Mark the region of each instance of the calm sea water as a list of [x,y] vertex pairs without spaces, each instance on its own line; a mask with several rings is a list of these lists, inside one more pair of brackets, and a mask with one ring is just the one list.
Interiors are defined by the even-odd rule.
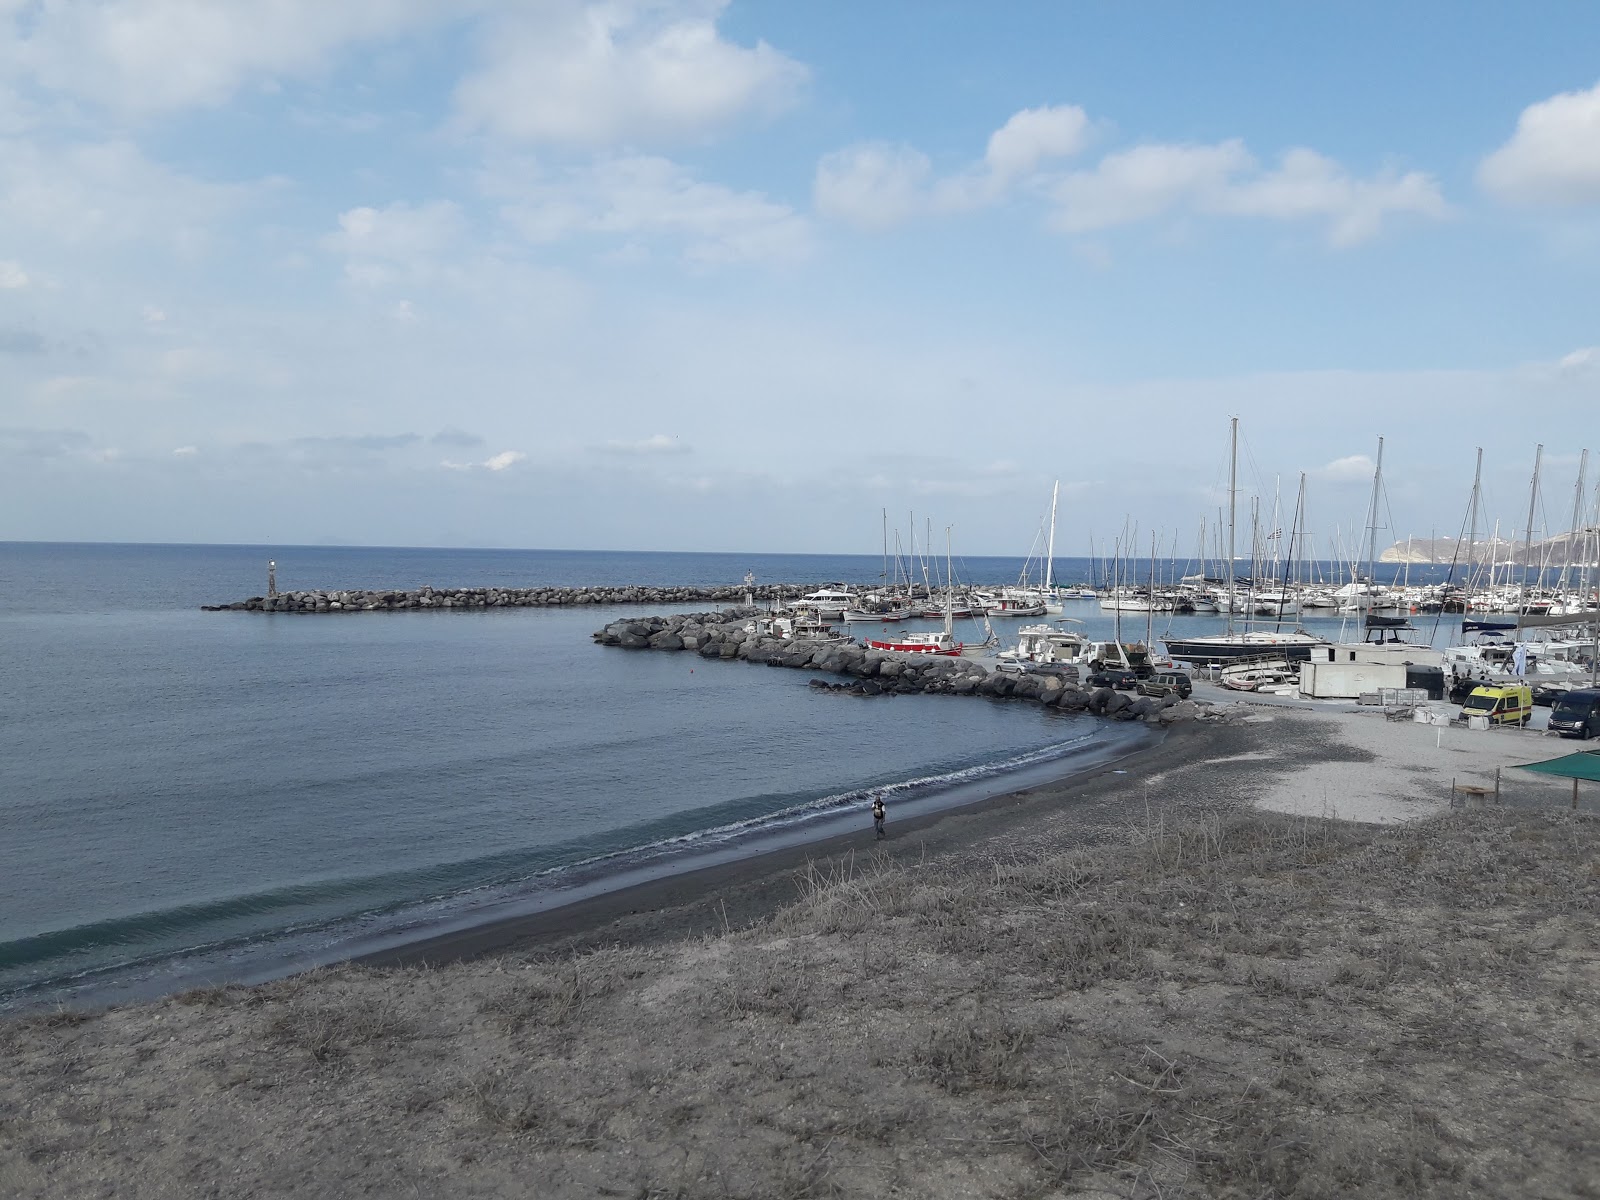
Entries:
[[[11,1006],[163,990],[197,978],[258,976],[570,888],[749,848],[860,817],[872,792],[888,790],[901,812],[1022,771],[1062,771],[1071,760],[1118,750],[1137,732],[1020,705],[929,696],[867,702],[813,692],[804,673],[597,647],[588,635],[627,609],[514,610],[307,617],[199,612],[199,605],[261,593],[266,559],[277,559],[280,587],[724,583],[741,579],[877,581],[879,558],[264,547],[0,544],[0,1002]],[[970,559],[965,569],[979,578],[1014,579],[1020,562]]]
[[[864,827],[871,795],[888,794],[899,814],[985,795],[1137,747],[1143,731],[1006,702],[929,696],[867,701],[814,692],[804,673],[597,647],[588,635],[631,607],[303,616],[199,612],[199,606],[262,592],[267,558],[277,559],[280,588],[447,585],[723,584],[754,570],[761,581],[876,583],[883,568],[879,557],[277,547],[0,544],[0,1007],[148,995],[210,978],[250,979],[637,878],[849,827]],[[979,583],[1016,580],[1021,560],[966,559],[958,573]],[[1112,619],[1087,601],[1078,613],[1094,636],[1110,636]],[[1090,579],[1093,563],[1059,559],[1058,579]],[[1217,628],[1215,617],[1172,620],[1183,633]]]

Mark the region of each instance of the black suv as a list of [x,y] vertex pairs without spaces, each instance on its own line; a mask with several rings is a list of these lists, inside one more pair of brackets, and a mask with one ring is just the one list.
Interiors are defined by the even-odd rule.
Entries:
[[1159,697],[1175,695],[1180,699],[1187,699],[1192,695],[1193,687],[1190,676],[1184,672],[1174,671],[1156,672],[1149,677],[1138,682],[1137,691],[1144,696]]
[[1585,689],[1570,691],[1557,700],[1553,706],[1548,726],[1549,730],[1562,736],[1584,739],[1600,735],[1600,690]]
[[1092,687],[1109,687],[1119,690],[1134,690],[1141,679],[1136,671],[1120,668],[1103,668],[1090,674],[1087,678],[1087,684]]

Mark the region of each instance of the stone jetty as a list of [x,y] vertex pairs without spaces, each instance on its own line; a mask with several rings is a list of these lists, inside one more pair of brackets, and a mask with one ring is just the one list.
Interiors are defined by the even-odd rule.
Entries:
[[422,587],[414,590],[372,589],[290,591],[222,604],[201,606],[203,611],[233,611],[303,613],[336,613],[384,611],[631,604],[726,603],[740,601],[750,595],[766,603],[780,603],[819,589],[822,584],[770,584],[754,586],[674,587],[625,586],[619,587],[447,588]]
[[951,656],[902,654],[868,649],[852,642],[793,639],[762,634],[757,619],[767,614],[756,608],[736,608],[721,611],[618,619],[591,635],[601,645],[623,648],[692,652],[705,659],[738,660],[845,677],[839,682],[813,678],[809,686],[861,696],[933,694],[1011,698],[1122,720],[1140,720],[1153,724],[1169,724],[1199,716],[1201,706],[1191,700],[1134,696],[1108,688],[1084,689],[1073,680],[1054,674],[991,671],[977,660]]

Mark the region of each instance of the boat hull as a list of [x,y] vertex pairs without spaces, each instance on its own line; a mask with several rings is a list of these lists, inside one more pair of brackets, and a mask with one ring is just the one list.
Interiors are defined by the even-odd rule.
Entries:
[[935,655],[956,657],[961,655],[964,646],[959,643],[928,642],[868,639],[864,644],[870,649],[899,653]]
[[1200,664],[1222,664],[1248,658],[1256,658],[1269,655],[1291,662],[1308,661],[1314,648],[1328,643],[1313,640],[1303,641],[1214,641],[1204,638],[1186,639],[1163,639],[1171,659]]

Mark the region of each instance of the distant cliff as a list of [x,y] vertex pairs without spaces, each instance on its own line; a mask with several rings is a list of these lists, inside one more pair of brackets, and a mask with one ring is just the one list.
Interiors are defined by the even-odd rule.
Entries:
[[1587,553],[1591,563],[1595,562],[1597,540],[1600,530],[1589,528],[1561,534],[1532,544],[1531,553],[1526,553],[1522,541],[1510,542],[1505,539],[1479,538],[1469,556],[1465,539],[1458,541],[1452,538],[1412,538],[1398,542],[1385,549],[1378,558],[1386,563],[1439,564],[1475,562],[1484,563],[1492,561],[1531,565],[1560,566],[1570,560],[1574,565],[1581,565]]

